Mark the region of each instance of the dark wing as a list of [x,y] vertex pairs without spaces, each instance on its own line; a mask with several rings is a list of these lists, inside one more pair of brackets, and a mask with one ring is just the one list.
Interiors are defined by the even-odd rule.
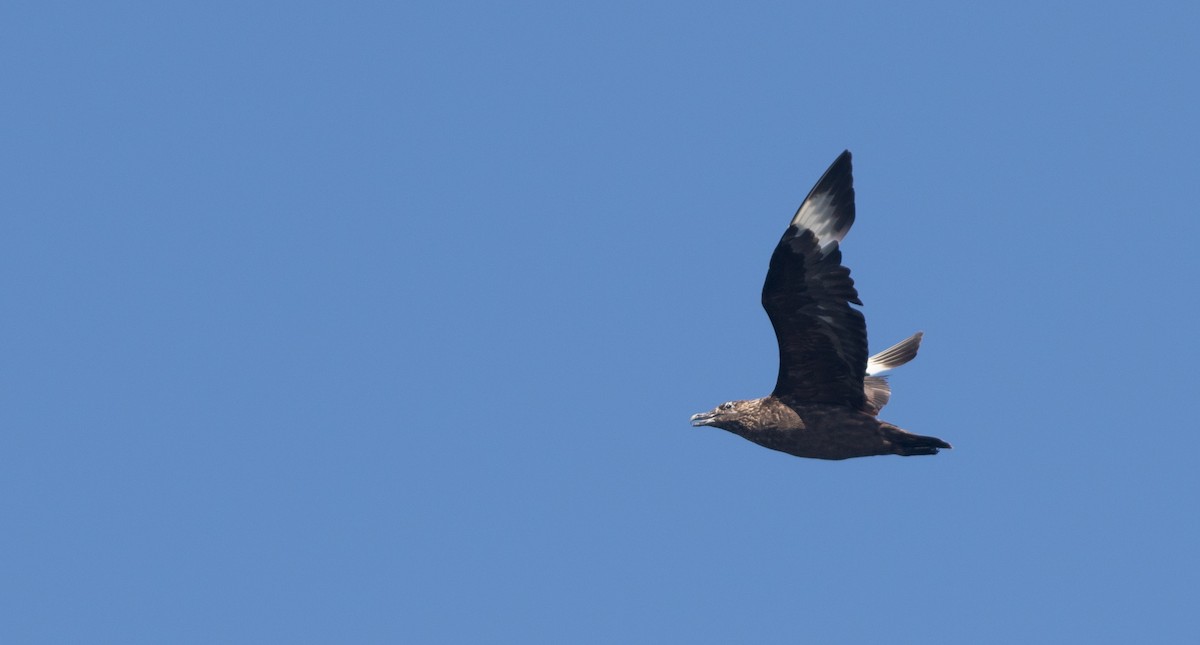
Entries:
[[850,152],[845,150],[834,162],[805,199],[773,253],[763,291],[762,302],[776,333],[780,355],[779,373],[773,396],[790,405],[819,402],[845,405],[857,409],[866,409],[864,382],[867,360],[867,342],[864,316],[849,304],[861,304],[848,269],[842,265],[839,244],[853,223],[855,215]]

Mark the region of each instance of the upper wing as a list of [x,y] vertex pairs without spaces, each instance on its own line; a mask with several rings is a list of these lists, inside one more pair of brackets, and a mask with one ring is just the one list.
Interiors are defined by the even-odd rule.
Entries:
[[867,365],[867,342],[864,316],[849,304],[861,304],[848,268],[842,266],[839,244],[853,223],[855,215],[850,152],[845,150],[833,163],[803,202],[773,253],[761,299],[776,333],[780,355],[779,375],[773,395],[790,405],[821,402],[845,405],[857,409],[865,409],[864,376]]

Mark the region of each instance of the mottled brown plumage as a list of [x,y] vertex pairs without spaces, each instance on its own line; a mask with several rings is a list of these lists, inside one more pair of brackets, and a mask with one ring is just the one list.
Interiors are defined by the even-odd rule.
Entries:
[[911,434],[875,417],[891,395],[886,381],[874,374],[907,362],[916,355],[920,332],[868,360],[865,318],[850,304],[862,305],[849,272],[841,263],[840,243],[856,219],[850,153],[846,150],[837,158],[805,199],[772,255],[761,299],[776,333],[780,357],[776,387],[769,397],[725,403],[709,412],[692,416],[692,424],[720,427],[763,446],[802,457],[837,459],[886,454],[929,455],[951,446],[938,438]]

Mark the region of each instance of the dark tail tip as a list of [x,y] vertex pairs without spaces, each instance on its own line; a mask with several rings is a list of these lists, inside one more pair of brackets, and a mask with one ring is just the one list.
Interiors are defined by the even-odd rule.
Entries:
[[939,449],[953,449],[950,444],[940,439],[933,437],[902,433],[890,437],[895,449],[895,454],[904,456],[933,455],[938,454]]

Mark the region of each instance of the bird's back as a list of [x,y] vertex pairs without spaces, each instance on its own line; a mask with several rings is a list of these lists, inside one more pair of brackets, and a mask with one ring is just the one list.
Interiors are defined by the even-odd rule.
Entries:
[[763,413],[757,416],[756,422],[737,432],[746,439],[768,448],[801,457],[835,460],[876,455],[895,454],[906,456],[936,454],[939,448],[950,448],[949,444],[935,438],[911,434],[866,412],[835,404],[813,404],[789,406],[772,397],[767,397],[762,404]]

